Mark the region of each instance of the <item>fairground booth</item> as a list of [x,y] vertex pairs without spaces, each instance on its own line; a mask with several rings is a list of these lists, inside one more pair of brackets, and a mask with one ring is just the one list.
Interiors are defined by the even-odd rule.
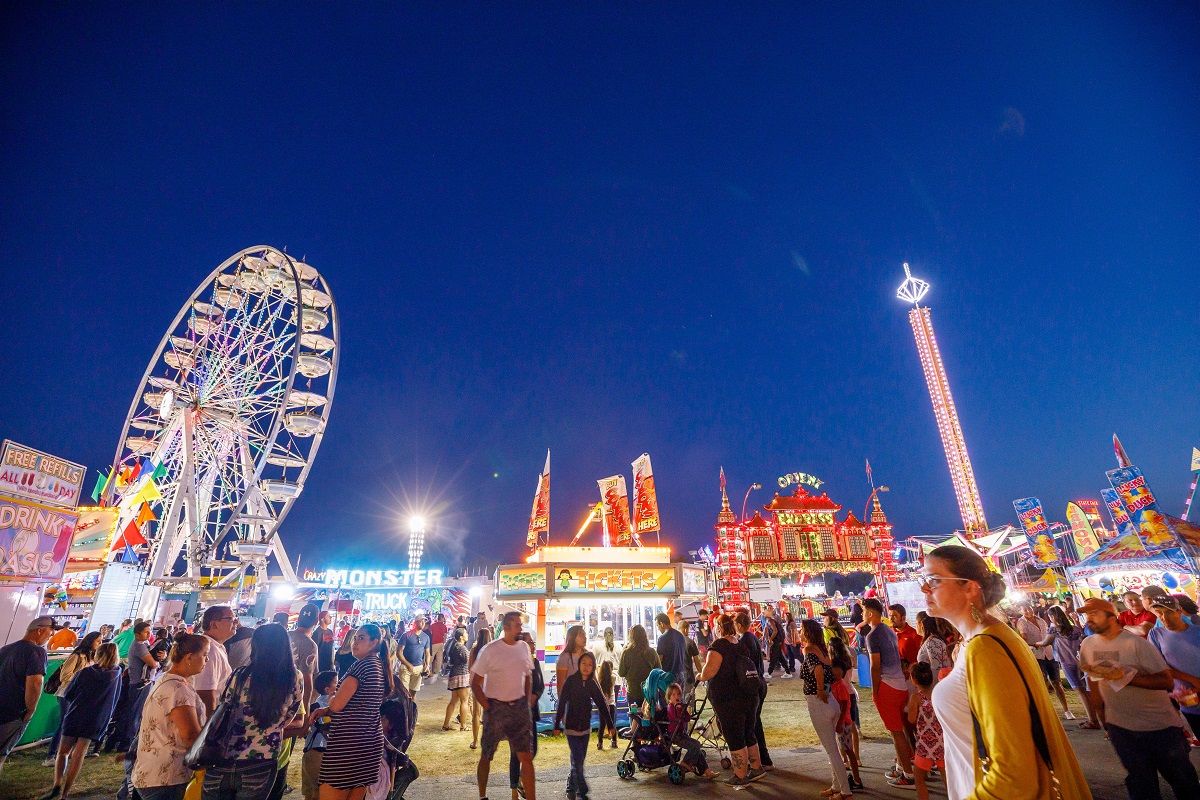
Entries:
[[1171,592],[1181,592],[1195,598],[1197,593],[1196,566],[1200,551],[1185,539],[1181,545],[1151,553],[1147,550],[1138,536],[1131,534],[1113,540],[1100,550],[1067,570],[1077,592],[1084,596],[1120,595],[1127,591],[1139,591],[1150,584],[1160,586]]

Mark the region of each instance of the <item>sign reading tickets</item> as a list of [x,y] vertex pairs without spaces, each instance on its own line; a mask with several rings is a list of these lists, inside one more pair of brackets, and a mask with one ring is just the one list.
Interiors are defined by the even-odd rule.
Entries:
[[5,439],[0,454],[0,493],[16,498],[23,498],[39,503],[73,508],[77,505],[86,473],[86,468]]
[[618,593],[675,593],[675,569],[673,565],[660,567],[593,567],[563,566],[554,568],[554,594],[566,594],[599,592]]
[[63,576],[79,515],[75,512],[14,498],[0,497],[0,579],[22,579],[57,580]]
[[537,565],[505,568],[498,570],[496,596],[503,596],[521,594],[544,594],[547,589],[545,565]]

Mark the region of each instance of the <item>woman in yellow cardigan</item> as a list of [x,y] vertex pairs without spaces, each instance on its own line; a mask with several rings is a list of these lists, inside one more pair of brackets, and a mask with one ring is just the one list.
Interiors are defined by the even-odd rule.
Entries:
[[963,636],[964,642],[951,673],[934,688],[933,704],[944,732],[947,794],[953,800],[1091,800],[1091,794],[1075,755],[1045,689],[1042,673],[1027,644],[1005,623],[988,612],[1006,593],[1002,576],[990,570],[978,553],[961,546],[942,546],[929,553],[921,580],[930,615],[949,620]]

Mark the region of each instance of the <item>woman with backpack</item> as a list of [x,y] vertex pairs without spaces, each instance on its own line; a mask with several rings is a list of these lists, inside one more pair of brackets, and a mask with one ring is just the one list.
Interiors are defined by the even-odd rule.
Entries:
[[642,704],[645,699],[642,686],[651,671],[660,667],[660,660],[656,651],[650,646],[646,629],[640,624],[631,627],[629,631],[629,642],[622,654],[618,668],[618,675],[626,680],[626,689],[629,706],[633,708]]
[[762,663],[759,653],[750,649],[746,640],[739,640],[734,620],[725,614],[714,620],[714,631],[717,636],[708,650],[703,670],[697,681],[708,681],[708,698],[711,703],[730,751],[734,774],[727,782],[734,786],[743,786],[764,776],[755,729],[761,693],[762,678],[758,673]]
[[62,720],[60,743],[55,764],[54,784],[49,791],[42,795],[40,800],[50,800],[67,797],[80,769],[90,744],[104,735],[116,705],[121,676],[117,645],[107,642],[97,649],[94,662],[76,671],[63,697],[68,705]]
[[[759,678],[759,697],[755,712],[754,724],[755,728],[755,738],[762,767],[766,771],[773,770],[773,762],[769,753],[761,720],[762,709],[765,702],[766,690],[766,675],[764,675],[764,651],[759,639],[750,629],[751,620],[748,614],[740,611],[735,617],[735,627],[740,637],[740,642],[744,644],[754,660]],[[784,677],[791,677],[786,673]]]
[[202,800],[265,800],[271,791],[278,769],[278,761],[286,729],[301,722],[303,691],[300,672],[296,669],[287,630],[277,622],[257,627],[253,633],[249,666],[233,672],[220,699],[222,704],[228,703],[230,715],[229,735],[225,743],[226,764],[210,767],[205,771],[202,788]]

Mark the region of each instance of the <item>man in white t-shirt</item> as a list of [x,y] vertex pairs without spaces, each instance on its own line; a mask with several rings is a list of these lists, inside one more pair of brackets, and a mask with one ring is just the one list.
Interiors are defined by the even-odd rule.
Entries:
[[211,715],[216,706],[232,672],[224,644],[235,633],[237,626],[237,619],[232,609],[226,605],[209,606],[202,615],[201,626],[203,634],[210,639],[207,661],[202,671],[193,678],[192,684],[206,708],[207,714]]
[[1079,666],[1089,676],[1092,703],[1127,774],[1125,782],[1131,798],[1159,797],[1159,775],[1166,780],[1178,798],[1200,796],[1200,778],[1190,760],[1183,720],[1168,694],[1174,687],[1169,666],[1157,649],[1143,637],[1130,632],[1121,622],[1113,604],[1098,598],[1089,598],[1081,607],[1094,634],[1085,638],[1080,647]]
[[537,700],[533,697],[529,646],[518,638],[522,632],[521,612],[507,612],[503,618],[503,636],[487,645],[480,651],[473,665],[471,686],[474,697],[483,710],[483,726],[480,758],[477,769],[477,779],[480,799],[486,800],[491,761],[500,741],[507,740],[512,751],[516,753],[521,766],[521,782],[524,788],[526,800],[535,800],[535,779],[532,755],[532,732],[530,722],[530,709]]

